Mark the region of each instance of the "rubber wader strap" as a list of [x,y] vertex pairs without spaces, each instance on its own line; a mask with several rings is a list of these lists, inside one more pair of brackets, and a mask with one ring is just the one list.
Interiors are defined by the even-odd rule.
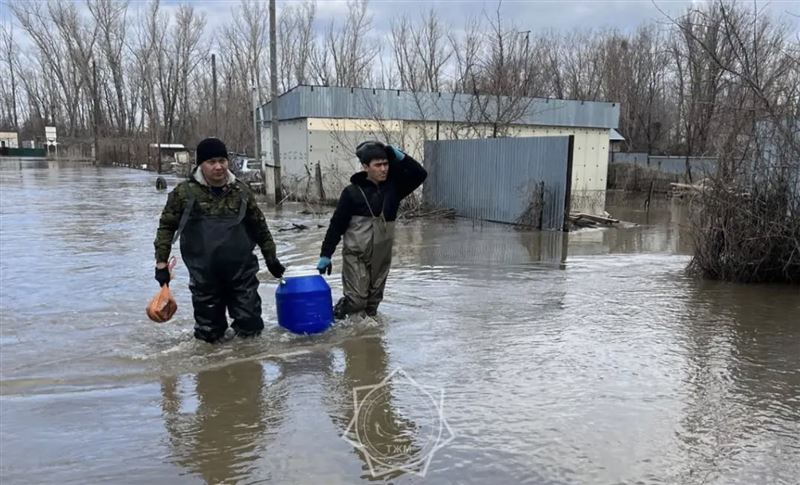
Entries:
[[185,227],[192,210],[195,200],[194,196],[190,194],[185,208],[182,214],[178,229],[174,235],[172,242],[173,244],[177,241]]
[[247,197],[245,193],[241,191],[240,196],[241,202],[236,224],[238,224],[242,222],[246,214],[247,208]]
[[[365,193],[362,188],[357,186],[363,197],[370,213],[373,218],[378,218],[374,213],[372,209],[369,201]],[[382,209],[381,213],[380,218],[384,223],[386,223],[385,216],[384,217],[384,212]]]
[[373,218],[375,218],[376,217],[372,209],[369,201],[365,193],[361,187],[357,186],[363,197],[370,213]]

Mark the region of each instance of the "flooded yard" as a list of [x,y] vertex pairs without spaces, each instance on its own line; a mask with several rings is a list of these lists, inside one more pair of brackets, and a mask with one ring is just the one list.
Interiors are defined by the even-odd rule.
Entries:
[[[679,201],[660,201],[646,214],[638,200],[611,201],[606,208],[613,216],[640,224],[626,229],[588,229],[569,234],[517,230],[507,226],[467,220],[416,220],[398,225],[392,271],[377,321],[347,321],[316,337],[293,336],[276,326],[274,291],[277,284],[262,265],[260,290],[267,328],[260,338],[212,345],[194,340],[187,269],[179,261],[174,289],[179,307],[175,320],[165,324],[150,323],[143,308],[158,288],[153,278],[153,237],[167,194],[156,191],[154,174],[132,170],[38,163],[0,164],[0,457],[0,482],[5,483],[351,483],[381,479],[397,483],[720,483],[798,483],[800,462],[800,289],[787,286],[748,286],[694,280],[683,274],[692,248],[684,226],[686,208]],[[288,276],[313,273],[329,215],[304,215],[299,205],[265,211]],[[374,449],[394,450],[381,462],[398,465],[431,451],[424,480],[402,467],[377,479],[371,472],[376,460],[346,440],[356,415]],[[353,389],[387,383],[373,413],[356,412]],[[406,376],[441,402],[441,417],[429,407]],[[339,252],[329,281],[337,298],[341,292]],[[434,432],[442,447],[430,445],[436,418],[447,419],[446,436]],[[309,227],[304,231],[285,231],[295,222]]]

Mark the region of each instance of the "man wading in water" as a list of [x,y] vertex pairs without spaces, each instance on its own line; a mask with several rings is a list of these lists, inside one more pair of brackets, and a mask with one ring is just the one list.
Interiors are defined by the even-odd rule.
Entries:
[[387,278],[390,268],[394,235],[394,224],[401,201],[423,183],[428,173],[416,160],[394,147],[375,141],[360,143],[356,150],[356,154],[364,170],[353,175],[350,179],[351,183],[341,194],[323,243],[317,268],[320,273],[331,273],[332,265],[331,258],[339,241],[343,238],[343,296],[334,307],[335,318],[342,319],[348,315],[364,312],[369,316],[375,316],[382,299]]
[[195,338],[214,343],[223,337],[227,328],[226,309],[233,320],[232,327],[238,336],[247,337],[260,334],[263,328],[261,301],[258,291],[258,259],[253,253],[256,243],[260,248],[269,271],[276,278],[281,278],[285,270],[276,256],[276,248],[264,217],[250,189],[228,170],[228,154],[223,142],[215,138],[208,138],[197,144],[196,165],[189,180],[178,184],[170,194],[161,216],[154,245],[156,260],[155,278],[162,286],[169,283],[170,276],[167,264],[172,245],[179,236],[182,258],[189,271],[195,323]]

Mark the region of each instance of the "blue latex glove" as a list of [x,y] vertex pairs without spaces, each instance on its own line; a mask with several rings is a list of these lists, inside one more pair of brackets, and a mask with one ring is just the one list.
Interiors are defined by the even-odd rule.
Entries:
[[394,155],[396,160],[399,161],[403,160],[406,156],[404,152],[403,152],[397,148],[391,145],[387,145],[387,148],[392,151]]
[[330,258],[326,257],[320,257],[319,261],[317,265],[317,269],[321,275],[326,272],[329,276],[332,270],[332,262]]

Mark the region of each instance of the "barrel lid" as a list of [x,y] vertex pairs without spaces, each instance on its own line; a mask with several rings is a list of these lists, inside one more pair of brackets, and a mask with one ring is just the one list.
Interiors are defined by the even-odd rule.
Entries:
[[314,274],[310,275],[283,277],[277,287],[276,292],[280,293],[289,292],[293,293],[296,292],[321,291],[330,291],[330,287],[324,277],[318,274]]

